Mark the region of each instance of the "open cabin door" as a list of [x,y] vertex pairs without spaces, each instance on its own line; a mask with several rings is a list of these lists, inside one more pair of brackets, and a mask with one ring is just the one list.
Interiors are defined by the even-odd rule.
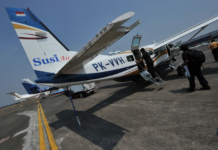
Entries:
[[[149,81],[154,84],[159,85],[163,84],[164,82],[157,73],[156,73],[158,81],[152,77],[150,73],[145,69],[145,65],[143,60],[142,62],[138,63],[137,64],[139,69],[139,73],[141,76],[145,81]],[[139,61],[142,57],[142,55],[139,49],[141,38],[143,36],[138,35],[136,36],[134,36],[132,41],[131,50],[135,58],[135,59]]]
[[134,36],[132,42],[131,46],[131,50],[135,58],[135,59],[139,61],[141,59],[141,55],[142,56],[140,51],[139,50],[140,43],[141,39],[142,36],[140,35],[136,35],[138,36]]
[[141,39],[142,36],[140,35],[136,35],[138,36],[134,36],[132,41],[131,50],[131,51],[138,50],[139,50],[140,43]]
[[[139,49],[140,45],[140,43],[142,36],[140,35],[136,35],[138,36],[134,36],[132,42],[131,46],[131,50],[134,56],[135,60],[140,61],[138,60],[142,59],[142,55]],[[137,64],[139,72],[143,71],[145,66],[144,61],[143,61],[139,63],[137,63]]]

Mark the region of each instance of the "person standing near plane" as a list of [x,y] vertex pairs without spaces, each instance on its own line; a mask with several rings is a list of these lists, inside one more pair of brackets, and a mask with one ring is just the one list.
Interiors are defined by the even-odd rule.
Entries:
[[208,48],[212,50],[212,53],[214,57],[215,61],[218,61],[218,42],[215,42],[215,40],[211,40],[211,44],[207,46],[209,47]]
[[153,60],[151,58],[148,52],[144,50],[146,49],[142,48],[140,50],[143,56],[142,58],[143,58],[142,60],[141,58],[140,62],[143,61],[144,58],[145,61],[147,65],[148,71],[152,76],[154,79],[158,76],[155,74],[155,73]]
[[191,55],[192,53],[192,49],[191,51],[185,43],[184,45],[180,46],[180,48],[183,52],[182,56],[184,63],[183,61],[182,67],[186,66],[187,64],[188,68],[188,69],[190,73],[190,78],[188,78],[189,80],[189,89],[186,90],[189,92],[194,92],[195,90],[195,77],[196,75],[199,81],[202,86],[201,90],[210,90],[211,88],[208,84],[207,80],[203,77],[201,70],[201,65],[203,64],[195,64]]

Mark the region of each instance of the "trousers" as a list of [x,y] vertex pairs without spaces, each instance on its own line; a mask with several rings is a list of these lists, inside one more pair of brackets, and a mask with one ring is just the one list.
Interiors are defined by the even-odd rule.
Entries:
[[155,73],[155,71],[154,67],[153,62],[152,63],[148,63],[147,65],[148,71],[152,76],[154,78],[158,77],[157,76]]
[[218,61],[218,49],[214,49],[213,48],[212,53],[214,57],[215,61]]
[[187,79],[189,79],[189,83],[190,87],[188,87],[192,90],[195,90],[195,76],[197,77],[199,81],[203,88],[207,88],[211,87],[209,86],[207,81],[202,74],[201,70],[201,66],[200,65],[198,66],[188,66],[188,67],[190,74],[190,78]]
[[140,72],[144,70],[145,69],[145,65],[143,61],[142,61],[138,63],[137,62],[138,69]]

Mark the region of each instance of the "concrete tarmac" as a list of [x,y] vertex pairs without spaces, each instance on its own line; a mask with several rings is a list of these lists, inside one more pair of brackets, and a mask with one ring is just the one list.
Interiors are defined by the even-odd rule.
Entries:
[[[202,72],[212,89],[204,91],[200,90],[201,86],[196,78],[196,91],[191,93],[185,91],[189,86],[188,79],[183,77],[178,76],[176,71],[167,70],[160,76],[166,81],[163,85],[159,86],[154,85],[147,82],[143,82],[136,84],[132,82],[127,82],[105,81],[97,84],[99,88],[95,93],[84,98],[79,98],[73,99],[81,124],[79,127],[70,99],[62,95],[57,95],[49,97],[43,100],[41,104],[53,135],[59,149],[66,150],[76,149],[89,150],[121,150],[154,150],[171,149],[186,150],[194,149],[203,150],[207,149],[212,150],[217,149],[218,145],[218,63],[214,59],[210,50],[203,46],[196,49],[201,50],[205,53],[207,59],[204,65],[205,69]],[[39,145],[38,124],[36,100],[32,100],[32,102],[20,104],[13,107],[0,110],[0,140],[10,135],[10,139],[0,145],[0,149],[8,150],[17,149],[15,150],[28,149],[39,149]],[[176,62],[177,65],[182,62],[181,55],[179,55]]]

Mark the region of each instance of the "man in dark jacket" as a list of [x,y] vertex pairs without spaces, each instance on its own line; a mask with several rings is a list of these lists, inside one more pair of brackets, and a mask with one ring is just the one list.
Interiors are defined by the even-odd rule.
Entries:
[[190,75],[189,81],[189,85],[190,85],[189,89],[186,90],[189,92],[194,92],[195,90],[195,76],[197,77],[199,81],[202,86],[201,90],[209,90],[211,89],[209,85],[208,84],[207,80],[203,77],[201,70],[201,64],[195,65],[197,64],[194,64],[192,56],[191,58],[192,49],[191,51],[185,43],[184,45],[180,46],[180,48],[183,52],[182,57],[184,62],[183,62],[182,66],[183,68],[186,64],[187,65],[191,76]]
[[144,59],[145,60],[148,70],[148,71],[152,76],[154,79],[157,77],[155,73],[153,60],[151,58],[148,52],[144,50],[146,49],[142,48],[140,50],[143,55],[142,57],[143,59],[142,59],[138,62],[144,61],[142,60]]

